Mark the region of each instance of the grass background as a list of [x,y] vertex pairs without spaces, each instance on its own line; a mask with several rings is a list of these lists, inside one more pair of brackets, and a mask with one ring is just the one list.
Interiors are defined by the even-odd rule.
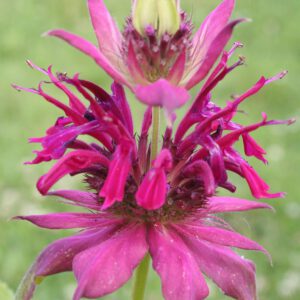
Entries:
[[[65,71],[71,74],[78,72],[84,77],[109,88],[111,80],[88,58],[59,41],[51,38],[41,38],[42,33],[52,28],[62,27],[95,41],[89,21],[85,1],[57,0],[21,0],[17,1],[0,1],[0,95],[1,99],[0,120],[1,127],[0,140],[1,153],[0,160],[0,279],[8,284],[11,289],[15,290],[22,276],[42,248],[52,241],[72,232],[45,231],[26,223],[8,221],[12,216],[20,214],[44,213],[65,210],[63,206],[43,198],[36,192],[34,183],[49,168],[48,164],[37,166],[26,166],[22,163],[33,158],[31,151],[36,147],[27,143],[27,137],[43,135],[45,130],[57,118],[57,110],[36,96],[23,93],[18,93],[11,89],[10,84],[14,82],[24,86],[36,86],[42,75],[28,68],[25,64],[27,58],[44,67],[53,64],[55,70]],[[269,201],[276,209],[276,214],[264,211],[233,215],[230,219],[235,228],[244,234],[258,241],[268,249],[273,257],[273,267],[263,255],[254,253],[242,253],[257,262],[258,286],[261,299],[281,299],[298,300],[300,292],[300,233],[299,229],[300,207],[299,197],[300,191],[299,177],[300,157],[299,122],[289,128],[284,126],[264,128],[254,135],[267,150],[270,163],[266,166],[250,160],[271,186],[273,191],[287,191],[287,198]],[[284,69],[290,70],[288,77],[267,87],[242,107],[249,113],[242,116],[242,122],[247,123],[253,122],[260,118],[260,111],[266,111],[270,118],[281,118],[298,117],[300,113],[299,104],[300,42],[299,36],[300,16],[300,5],[299,0],[276,1],[272,0],[239,0],[233,17],[249,17],[253,19],[252,23],[242,25],[236,30],[233,41],[242,41],[246,46],[238,52],[247,58],[247,64],[233,73],[219,86],[214,95],[216,100],[222,102],[234,93],[240,93],[250,86],[262,75],[271,76]],[[69,300],[76,285],[72,274],[61,274],[48,279],[39,287],[34,299],[48,300],[52,299]],[[186,0],[181,4],[193,17],[194,22],[198,26],[203,18],[218,2],[217,0]],[[105,2],[122,27],[124,17],[129,13],[130,1],[111,0]],[[152,271],[147,290],[147,300],[161,299],[159,280]],[[130,299],[130,282],[117,293],[109,296],[105,299]],[[237,196],[251,198],[249,191],[244,183],[237,178],[233,178],[240,186]],[[138,127],[143,107],[134,104],[134,113]],[[212,286],[210,299],[224,299],[220,292]]]

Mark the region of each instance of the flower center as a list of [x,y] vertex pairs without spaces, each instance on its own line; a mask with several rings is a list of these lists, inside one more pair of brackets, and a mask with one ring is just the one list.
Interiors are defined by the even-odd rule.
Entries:
[[[168,191],[165,203],[162,207],[156,210],[147,210],[139,206],[136,201],[135,196],[139,185],[144,177],[147,170],[137,178],[135,178],[131,175],[128,176],[125,189],[124,198],[122,202],[117,202],[107,210],[114,214],[143,222],[152,223],[158,222],[162,223],[175,222],[193,216],[193,213],[202,208],[206,205],[209,195],[205,192],[204,183],[202,180],[193,174],[183,174],[180,168],[175,167],[171,173],[167,174],[168,182]],[[90,189],[94,191],[101,207],[104,202],[104,199],[98,196],[103,186],[108,173],[108,169],[100,165],[95,165],[92,167],[83,171],[85,175],[85,181],[89,186]],[[137,166],[140,163],[136,162]]]
[[185,13],[181,13],[181,22],[180,27],[173,35],[166,32],[160,35],[156,29],[153,26],[149,25],[145,28],[145,32],[143,36],[134,28],[131,17],[127,19],[123,34],[124,38],[122,51],[126,61],[130,64],[129,50],[131,46],[134,53],[134,59],[136,59],[138,65],[145,78],[150,82],[154,82],[161,78],[167,78],[175,63],[179,57],[184,51],[188,57],[191,44],[191,36],[192,26]]

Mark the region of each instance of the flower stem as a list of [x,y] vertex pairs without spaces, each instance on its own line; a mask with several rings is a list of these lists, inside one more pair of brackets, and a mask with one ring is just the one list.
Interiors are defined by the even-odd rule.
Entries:
[[[147,254],[136,270],[136,274],[133,291],[132,300],[143,300],[144,298],[145,291],[148,272],[149,267],[150,263],[150,256],[151,255]],[[151,161],[156,158],[156,157],[158,153],[158,140],[159,136],[160,118],[160,108],[158,107],[153,107],[153,112],[152,119],[153,117],[152,128],[151,153]]]
[[134,286],[132,299],[135,300],[143,300],[144,298],[145,291],[147,278],[150,261],[150,256],[148,253],[138,267],[136,273],[135,281]]
[[152,131],[151,150],[151,161],[156,158],[158,151],[158,139],[159,135],[160,119],[160,108],[158,107],[153,107],[153,112],[152,117],[153,121],[152,126]]

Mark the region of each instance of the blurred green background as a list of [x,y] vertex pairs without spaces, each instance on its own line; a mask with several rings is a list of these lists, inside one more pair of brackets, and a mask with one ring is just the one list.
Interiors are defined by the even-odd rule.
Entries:
[[[56,203],[52,200],[43,198],[35,191],[35,182],[50,166],[46,164],[37,166],[26,166],[22,163],[33,158],[31,151],[37,147],[27,143],[27,137],[42,136],[58,115],[58,111],[36,96],[24,93],[18,93],[10,87],[11,82],[26,86],[36,86],[43,76],[27,67],[24,60],[29,59],[43,67],[53,64],[55,70],[65,71],[71,74],[78,72],[84,77],[109,88],[111,81],[91,60],[60,41],[50,38],[42,38],[41,34],[49,29],[61,27],[84,36],[95,42],[84,0],[55,0],[20,0],[18,1],[0,1],[0,95],[1,99],[0,122],[1,126],[0,141],[1,152],[0,159],[0,279],[15,290],[24,273],[41,250],[49,243],[58,238],[73,233],[42,230],[24,222],[9,221],[12,216],[20,214],[35,214],[66,210],[64,206]],[[235,228],[244,234],[256,240],[269,250],[273,258],[273,267],[262,254],[252,253],[242,253],[257,263],[258,288],[261,299],[299,299],[300,291],[300,232],[299,228],[300,210],[300,186],[299,182],[300,158],[300,125],[297,123],[290,127],[282,126],[264,128],[254,135],[267,150],[270,164],[266,166],[249,159],[271,186],[273,191],[287,191],[286,199],[268,200],[276,209],[276,213],[263,211],[232,215],[230,219]],[[242,41],[246,46],[237,53],[247,58],[246,66],[238,69],[219,85],[214,95],[217,100],[223,102],[232,94],[240,93],[252,85],[262,75],[271,76],[285,69],[289,70],[289,75],[283,80],[266,87],[263,91],[244,104],[243,109],[249,113],[240,117],[242,123],[253,122],[260,118],[260,111],[266,111],[270,118],[281,118],[298,117],[300,113],[299,103],[300,45],[299,27],[300,23],[300,0],[275,1],[271,0],[239,0],[233,17],[251,17],[253,22],[239,26],[235,32],[233,41]],[[61,274],[48,279],[39,287],[34,299],[50,300],[69,300],[75,288],[75,281],[72,274]],[[181,5],[192,15],[194,23],[198,26],[206,14],[220,1],[214,0],[184,0]],[[106,2],[121,27],[125,16],[129,14],[130,0],[111,0]],[[146,300],[162,299],[160,293],[160,283],[155,274],[151,271]],[[122,289],[105,299],[130,299],[130,283]],[[240,187],[237,196],[252,198],[244,182],[237,178],[233,178]],[[140,125],[143,108],[139,105],[134,105],[135,124]],[[218,290],[211,284],[211,295],[209,299],[225,299]]]

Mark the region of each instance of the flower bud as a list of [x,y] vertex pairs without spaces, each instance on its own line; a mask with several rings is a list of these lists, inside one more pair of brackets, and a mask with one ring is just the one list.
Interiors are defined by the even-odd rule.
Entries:
[[133,4],[133,24],[135,28],[141,35],[145,35],[145,29],[149,26],[153,27],[157,31],[159,36],[161,36],[165,33],[173,34],[179,29],[180,25],[180,15],[178,1],[174,0],[135,0]]

